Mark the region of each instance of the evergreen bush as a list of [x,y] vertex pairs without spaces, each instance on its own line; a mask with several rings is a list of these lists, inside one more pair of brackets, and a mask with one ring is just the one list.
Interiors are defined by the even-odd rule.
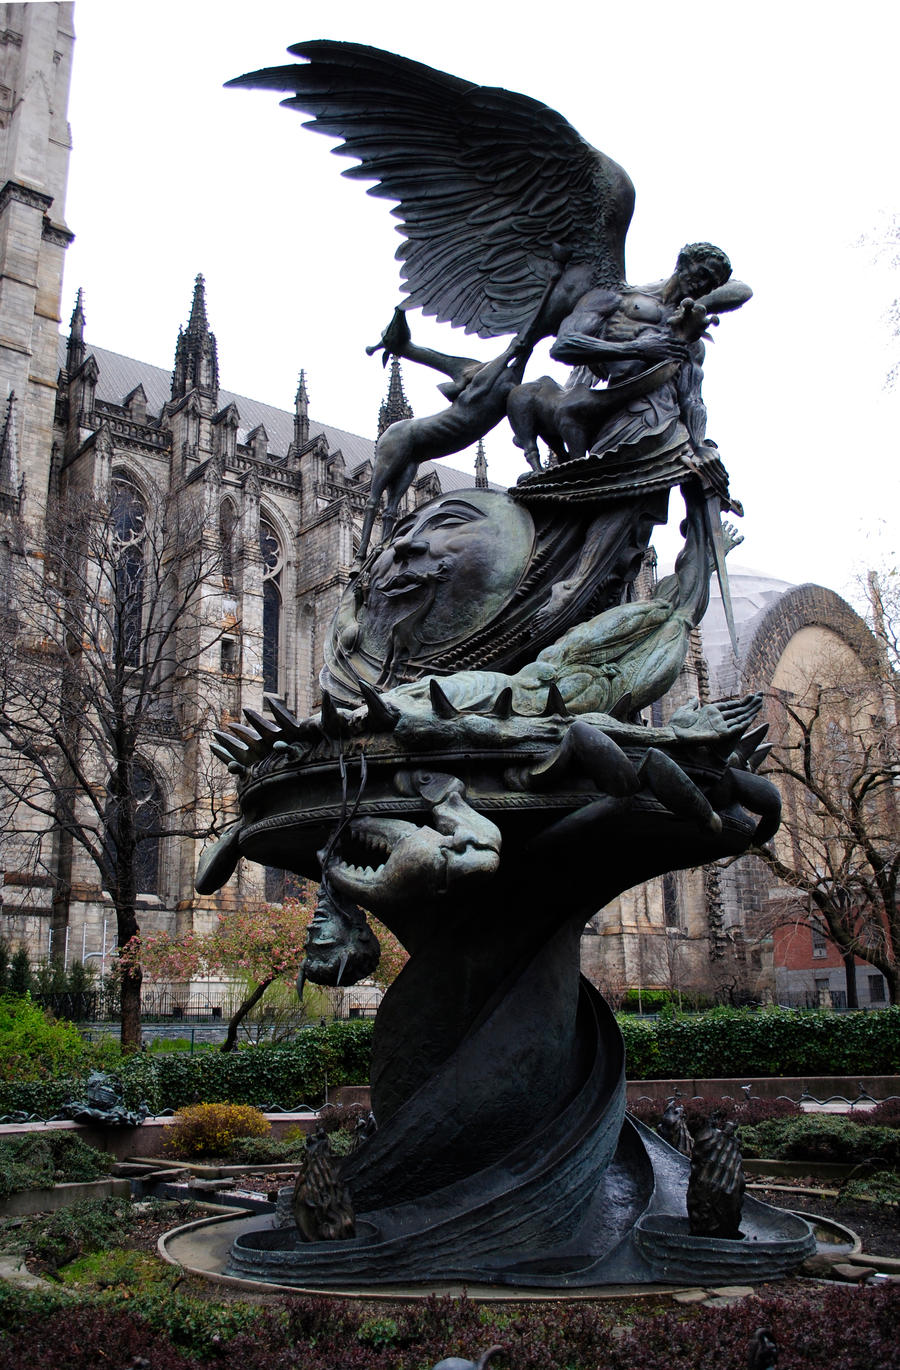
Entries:
[[896,1129],[868,1125],[847,1115],[829,1114],[805,1114],[797,1118],[772,1119],[741,1130],[741,1144],[745,1156],[788,1160],[821,1161],[853,1164],[874,1161],[890,1166],[900,1165],[900,1134]]
[[92,1052],[72,1023],[55,1021],[26,996],[7,995],[0,998],[0,1081],[16,1082],[40,1080],[63,1076],[81,1076],[89,1072]]
[[30,992],[32,981],[30,962],[27,951],[20,947],[11,958],[7,979],[7,993],[14,995],[25,995]]
[[324,1101],[327,1088],[368,1082],[372,1027],[371,1020],[357,1020],[303,1029],[291,1043],[251,1046],[229,1053],[214,1051],[152,1055],[140,1052],[125,1060],[116,1072],[121,1081],[127,1107],[136,1108],[145,1100],[152,1113],[197,1103],[230,1102],[289,1109],[299,1104],[318,1105]]
[[[66,1101],[83,1096],[85,1076],[98,1064],[110,1070],[121,1083],[127,1108],[136,1108],[145,1101],[153,1114],[202,1102],[230,1102],[288,1109],[301,1104],[320,1106],[330,1088],[368,1083],[373,1022],[363,1019],[304,1028],[290,1043],[246,1047],[236,1052],[144,1052],[122,1059],[113,1047],[87,1047],[71,1024],[54,1023],[28,1001],[0,997],[0,1117],[19,1112],[50,1118]],[[625,1041],[627,1078],[634,1080],[832,1075],[900,1074],[900,1006],[872,1012],[837,1015],[829,1011],[769,1009],[755,1011],[718,1008],[701,1014],[665,1016],[653,1021],[624,1014],[618,1021]]]
[[109,1174],[112,1158],[86,1144],[76,1133],[69,1131],[43,1131],[20,1134],[0,1141],[0,1196],[4,1197],[20,1191],[52,1187],[55,1183],[92,1181]]

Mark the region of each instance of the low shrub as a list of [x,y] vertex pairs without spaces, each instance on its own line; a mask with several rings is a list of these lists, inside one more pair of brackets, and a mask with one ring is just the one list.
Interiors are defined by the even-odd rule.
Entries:
[[95,1370],[98,1364],[151,1365],[154,1370],[187,1370],[199,1360],[225,1370],[358,1370],[414,1370],[453,1355],[477,1358],[490,1344],[502,1343],[506,1353],[497,1363],[518,1370],[545,1370],[549,1366],[616,1370],[692,1370],[714,1364],[718,1370],[746,1370],[749,1339],[760,1325],[768,1327],[778,1347],[778,1370],[804,1370],[821,1363],[825,1347],[830,1370],[868,1370],[896,1365],[896,1332],[900,1293],[896,1286],[866,1289],[832,1287],[810,1296],[748,1298],[732,1305],[640,1313],[613,1334],[613,1317],[621,1324],[623,1312],[580,1301],[484,1308],[464,1298],[430,1298],[419,1303],[367,1306],[343,1300],[298,1296],[264,1308],[199,1300],[178,1289],[145,1294],[113,1289],[89,1302],[47,1293],[28,1294],[6,1287],[0,1294],[0,1370],[59,1370]]
[[879,1170],[868,1175],[850,1177],[840,1188],[840,1198],[845,1201],[856,1200],[871,1201],[882,1205],[893,1204],[900,1204],[900,1174],[896,1171]]
[[880,1161],[891,1167],[900,1164],[900,1133],[895,1129],[869,1125],[847,1115],[827,1114],[805,1114],[798,1118],[775,1119],[741,1130],[741,1141],[745,1156],[777,1159],[833,1162],[854,1164],[869,1161]]
[[[769,1119],[801,1116],[802,1112],[800,1105],[788,1099],[740,1098],[709,1096],[695,1096],[690,1098],[684,1097],[677,1100],[684,1108],[687,1122],[709,1117],[715,1110],[721,1110],[727,1119],[736,1122],[742,1127],[748,1127]],[[649,1127],[656,1129],[667,1106],[668,1096],[654,1095],[637,1100],[628,1105],[628,1111]]]
[[270,1124],[260,1111],[248,1105],[225,1103],[204,1103],[183,1108],[176,1113],[175,1120],[168,1130],[164,1146],[167,1153],[180,1157],[222,1156],[226,1155],[237,1137],[260,1138],[270,1131]]
[[50,1187],[56,1183],[92,1181],[108,1174],[112,1164],[112,1158],[86,1144],[76,1133],[68,1131],[42,1131],[14,1136],[0,1142],[0,1196],[5,1197],[16,1192]]
[[234,1140],[228,1151],[228,1160],[234,1164],[245,1165],[297,1164],[306,1152],[306,1135],[302,1135],[292,1140],[263,1137],[241,1137]]
[[867,1122],[880,1126],[900,1128],[900,1097],[893,1097],[880,1102],[860,1116]]
[[43,1214],[27,1219],[16,1228],[3,1232],[2,1245],[4,1249],[26,1250],[35,1258],[52,1268],[62,1267],[85,1253],[121,1245],[131,1233],[134,1219],[131,1198],[110,1197],[105,1199],[83,1200],[49,1215]]
[[[227,1152],[228,1160],[236,1164],[247,1165],[279,1164],[296,1165],[306,1153],[308,1134],[299,1128],[287,1129],[280,1139],[265,1137],[248,1137],[236,1138]],[[354,1133],[346,1130],[334,1130],[329,1133],[329,1142],[334,1155],[345,1156],[352,1151],[355,1141]]]

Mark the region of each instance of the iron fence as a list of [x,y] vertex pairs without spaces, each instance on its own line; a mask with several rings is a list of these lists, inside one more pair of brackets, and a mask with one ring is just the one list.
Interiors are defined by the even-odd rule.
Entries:
[[[167,986],[144,986],[141,998],[141,1022],[146,1023],[226,1024],[242,1003],[243,993],[224,985],[206,991],[190,993]],[[58,1018],[79,1022],[106,1023],[119,1022],[120,1002],[116,987],[104,987],[82,991],[49,992],[33,995],[34,1001]],[[333,1000],[329,1007],[329,1017],[344,1019],[374,1018],[378,1005],[371,1001],[371,996],[354,996],[352,992]],[[263,1022],[274,1019],[278,1011],[263,1002],[253,1016]]]

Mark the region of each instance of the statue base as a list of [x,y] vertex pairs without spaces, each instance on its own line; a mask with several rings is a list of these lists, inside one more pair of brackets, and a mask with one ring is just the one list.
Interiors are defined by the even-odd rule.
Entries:
[[518,1210],[514,1174],[507,1194],[456,1212],[446,1208],[440,1217],[433,1204],[399,1206],[357,1217],[357,1237],[343,1242],[305,1243],[293,1227],[261,1226],[235,1238],[224,1274],[250,1280],[306,1288],[357,1290],[410,1284],[461,1283],[524,1289],[565,1290],[628,1284],[645,1285],[748,1284],[787,1276],[816,1250],[816,1240],[808,1221],[750,1198],[745,1200],[740,1242],[691,1236],[684,1205],[690,1163],[637,1121],[626,1119],[610,1164],[567,1224],[537,1205]]

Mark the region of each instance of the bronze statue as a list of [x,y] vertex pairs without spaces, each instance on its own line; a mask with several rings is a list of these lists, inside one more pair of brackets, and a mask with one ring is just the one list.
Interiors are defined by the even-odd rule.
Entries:
[[114,1127],[119,1126],[140,1126],[148,1115],[148,1107],[142,1103],[136,1112],[126,1109],[120,1087],[113,1078],[104,1072],[94,1071],[89,1076],[85,1084],[85,1099],[67,1102],[61,1110],[64,1116],[76,1122]]
[[291,1199],[291,1206],[297,1230],[306,1242],[332,1242],[352,1238],[356,1229],[352,1203],[348,1189],[340,1178],[340,1162],[332,1151],[328,1135],[320,1125],[315,1134],[307,1138],[305,1154],[297,1174]]
[[762,1327],[756,1329],[748,1345],[747,1366],[749,1370],[773,1370],[777,1363],[778,1349],[770,1328]]
[[[733,628],[718,522],[719,507],[741,510],[727,495],[727,478],[713,446],[705,442],[705,413],[700,394],[704,332],[720,312],[738,308],[751,297],[750,288],[733,280],[727,256],[709,243],[685,246],[669,279],[637,290],[625,285],[624,247],[634,203],[633,185],[623,168],[585,141],[560,114],[519,93],[477,86],[401,57],[357,44],[322,41],[297,44],[288,50],[305,62],[247,73],[228,84],[290,91],[284,105],[314,115],[309,126],[344,140],[338,152],[359,160],[345,175],[379,183],[369,192],[396,201],[407,304],[485,337],[517,334],[502,356],[485,365],[413,347],[405,327],[395,318],[376,347],[434,366],[450,375],[450,408],[426,419],[402,421],[382,437],[358,559],[365,558],[378,500],[388,490],[384,536],[390,535],[400,499],[420,461],[462,450],[499,422],[510,400],[518,442],[537,471],[536,432],[542,432],[570,458],[588,449],[602,452],[664,429],[671,418],[683,419],[686,441],[670,453],[668,486],[697,478],[709,501],[708,524],[729,624]],[[534,343],[546,336],[558,337],[551,354],[612,383],[612,394],[558,396],[554,423],[532,415],[530,398],[514,395]],[[629,416],[623,425],[615,413],[623,406]]]
[[400,502],[422,463],[459,452],[482,437],[503,419],[510,394],[520,382],[536,340],[535,325],[540,315],[542,304],[530,324],[520,331],[503,353],[486,364],[467,357],[455,357],[413,344],[404,312],[397,309],[379,344],[366,350],[371,353],[382,347],[385,358],[392,354],[419,362],[450,376],[450,380],[438,388],[451,401],[447,408],[432,416],[399,420],[390,425],[376,443],[372,477],[356,561],[360,566],[365,560],[381,495],[388,495],[382,521],[382,540],[387,542],[395,524]]
[[454,1356],[442,1360],[434,1366],[432,1370],[485,1370],[492,1360],[505,1351],[504,1347],[498,1344],[491,1347],[481,1354],[477,1361],[472,1361]]
[[691,1235],[739,1240],[742,1235],[740,1228],[745,1188],[741,1150],[736,1135],[735,1124],[725,1121],[723,1113],[717,1111],[694,1132],[690,1179],[687,1194],[687,1207]]
[[659,1135],[675,1149],[690,1158],[693,1148],[693,1141],[685,1119],[684,1107],[674,1098],[669,1100],[657,1128]]
[[[250,1228],[233,1242],[228,1273],[328,1289],[443,1280],[535,1288],[651,1281],[659,1276],[653,1253],[673,1225],[679,1255],[663,1255],[666,1280],[733,1275],[736,1245],[771,1276],[794,1267],[815,1244],[808,1226],[748,1199],[740,1217],[737,1147],[727,1128],[697,1135],[690,1206],[708,1232],[749,1232],[746,1244],[689,1234],[683,1209],[689,1162],[625,1115],[624,1045],[611,1010],[579,970],[583,924],[622,891],[662,874],[736,856],[777,831],[781,797],[757,769],[766,754],[760,696],[682,704],[661,727],[648,724],[645,712],[676,680],[733,536],[719,510],[735,508],[717,450],[706,438],[701,389],[703,335],[718,314],[749,299],[721,252],[706,243],[685,248],[668,280],[636,290],[625,283],[624,245],[634,194],[626,172],[583,140],[559,114],[519,94],[478,87],[374,48],[317,41],[291,50],[305,62],[241,77],[235,84],[278,89],[362,163],[348,174],[380,183],[374,192],[398,202],[408,303],[486,337],[511,335],[511,345],[487,364],[416,346],[398,314],[376,346],[446,373],[444,412],[393,426],[381,439],[359,557],[325,640],[320,709],[299,719],[276,697],[266,699],[275,724],[254,713],[217,733],[213,749],[235,777],[241,817],[200,863],[197,890],[213,893],[243,857],[324,881],[325,897],[310,934],[307,973],[341,984],[372,965],[363,909],[377,913],[410,955],[375,1016],[370,1081],[376,1129],[340,1166],[357,1216],[354,1238],[311,1246]],[[532,469],[511,490],[457,489],[392,520],[420,460],[453,452],[507,415],[512,416]],[[684,544],[673,571],[643,600],[634,591],[654,526],[665,521],[673,485],[685,493]],[[542,336],[579,369],[562,396],[523,379],[530,350]],[[370,544],[380,491],[389,494],[382,544]],[[560,461],[543,467],[535,442],[548,434]],[[307,1190],[325,1164],[313,1145]]]

